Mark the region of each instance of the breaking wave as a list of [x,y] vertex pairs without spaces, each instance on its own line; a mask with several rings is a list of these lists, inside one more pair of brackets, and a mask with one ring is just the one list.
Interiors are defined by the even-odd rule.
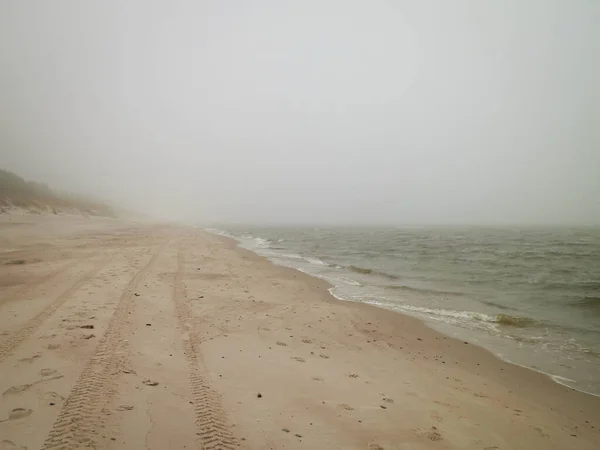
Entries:
[[367,275],[374,275],[395,280],[400,278],[395,275],[389,274],[385,272],[379,271],[373,269],[365,268],[353,265],[351,265],[342,267],[352,272]]

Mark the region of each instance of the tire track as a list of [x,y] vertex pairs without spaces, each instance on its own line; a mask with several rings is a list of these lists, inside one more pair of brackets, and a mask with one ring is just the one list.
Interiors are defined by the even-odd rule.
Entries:
[[14,295],[5,297],[0,300],[0,308],[6,303],[10,301],[14,302],[23,299],[29,291],[37,288],[41,285],[55,278],[62,273],[68,270],[83,261],[80,259],[76,259],[69,262],[60,267],[60,268],[42,276],[32,284],[24,286],[17,291]]
[[94,267],[63,292],[49,305],[39,313],[28,321],[18,330],[13,333],[5,340],[0,345],[0,362],[7,358],[20,344],[30,336],[51,316],[82,287],[111,261],[116,255],[112,254],[97,262]]
[[166,242],[156,249],[148,262],[132,279],[122,293],[104,334],[98,344],[94,355],[89,359],[65,402],[58,416],[43,445],[42,450],[50,450],[59,449],[64,450],[83,447],[94,447],[104,423],[102,411],[116,392],[116,380],[126,362],[127,343],[123,338],[123,328],[129,313],[133,309],[134,292],[138,284],[153,266],[167,244]]
[[185,270],[185,261],[180,247],[178,251],[177,270],[175,276],[173,299],[177,317],[178,326],[181,332],[187,334],[188,338],[183,340],[184,346],[184,353],[189,369],[189,374],[197,433],[197,440],[198,448],[204,450],[228,450],[237,448],[237,442],[230,430],[225,413],[222,407],[219,394],[211,388],[199,347],[201,339],[189,322],[192,316],[188,303],[185,301],[186,295],[182,277]]

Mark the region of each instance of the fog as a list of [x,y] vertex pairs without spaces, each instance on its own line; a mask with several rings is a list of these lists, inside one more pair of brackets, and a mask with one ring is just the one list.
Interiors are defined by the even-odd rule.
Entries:
[[151,1],[7,1],[0,2],[0,166],[54,187],[100,197],[119,205],[160,217],[207,223],[482,224],[600,223],[600,2],[595,0],[399,1]]

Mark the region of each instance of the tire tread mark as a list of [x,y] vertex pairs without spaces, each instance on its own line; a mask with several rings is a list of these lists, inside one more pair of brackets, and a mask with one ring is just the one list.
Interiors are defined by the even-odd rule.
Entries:
[[31,335],[68,300],[82,287],[111,261],[116,255],[112,254],[98,261],[92,269],[82,276],[66,290],[57,296],[54,301],[35,316],[29,320],[19,329],[13,333],[5,340],[0,345],[0,362],[7,358],[19,345]]
[[103,336],[97,345],[94,355],[89,359],[65,402],[44,443],[42,450],[65,450],[85,446],[94,447],[98,437],[98,433],[104,423],[102,410],[110,401],[116,390],[116,380],[125,361],[126,342],[122,339],[122,329],[133,306],[134,291],[139,283],[155,263],[166,244],[155,250],[147,264],[134,276],[123,291]]
[[189,369],[189,376],[197,431],[196,435],[198,448],[204,450],[229,450],[237,448],[238,444],[230,430],[221,402],[220,396],[210,385],[209,378],[206,373],[199,346],[201,339],[195,331],[188,323],[192,316],[189,306],[185,301],[186,296],[185,289],[182,279],[182,275],[185,271],[185,260],[180,247],[177,258],[177,270],[175,276],[173,299],[177,317],[178,326],[182,332],[186,331],[188,338],[183,340],[184,346],[184,353]]
[[32,284],[24,286],[16,291],[17,292],[10,296],[0,299],[0,307],[7,303],[17,301],[21,299],[26,296],[29,291],[37,288],[43,284],[55,278],[59,275],[63,273],[71,268],[76,265],[82,262],[79,258],[62,265],[61,267],[44,275],[43,275]]

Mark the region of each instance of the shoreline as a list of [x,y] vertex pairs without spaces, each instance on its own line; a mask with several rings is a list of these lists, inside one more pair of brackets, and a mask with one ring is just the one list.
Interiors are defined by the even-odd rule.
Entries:
[[[568,381],[576,382],[572,380],[531,367],[511,361],[505,358],[480,344],[469,341],[469,344],[477,347],[492,354],[496,358],[504,363],[516,366],[545,376],[551,379],[555,383],[568,389],[587,395],[600,398],[600,394],[589,392],[582,389],[578,389],[563,382],[559,379],[565,379]],[[423,323],[428,328],[451,339],[458,341],[462,340],[441,331],[436,330],[433,325],[421,318],[413,316],[398,310],[390,309],[373,304],[365,303],[364,304],[388,311],[395,314],[399,314],[413,318]],[[342,302],[357,303],[351,300],[340,298],[331,292],[334,287],[327,289],[327,290],[335,299]],[[319,278],[310,274],[305,274],[317,278]],[[300,269],[296,269],[303,273]]]
[[[417,350],[421,357],[434,359],[443,346],[448,355],[459,367],[471,365],[476,359],[477,377],[487,381],[483,383],[486,387],[490,382],[500,385],[506,389],[508,394],[512,394],[536,403],[542,408],[553,412],[562,410],[566,418],[565,406],[569,404],[577,404],[578,412],[584,416],[597,418],[592,420],[584,419],[585,424],[600,423],[600,397],[562,384],[554,380],[549,374],[502,359],[489,350],[476,344],[472,344],[444,334],[432,328],[424,321],[419,318],[373,305],[339,299],[331,294],[332,285],[327,281],[294,268],[275,264],[266,257],[239,246],[239,242],[230,237],[212,234],[217,238],[229,244],[239,254],[248,256],[255,261],[261,261],[292,277],[301,277],[321,291],[320,300],[352,310],[378,317],[382,323],[390,324],[395,328],[402,328],[410,325],[418,342],[429,341],[443,342],[442,346],[438,344],[429,355]],[[548,445],[548,448],[568,448],[566,447]],[[486,394],[474,394],[478,397],[487,398]],[[406,340],[404,342],[400,349],[406,349]],[[540,432],[542,436],[549,437],[545,432]],[[572,438],[576,436],[575,432],[571,434]],[[516,446],[507,448],[522,448]]]
[[[212,230],[203,229],[201,230],[223,240],[233,242],[237,248],[250,253],[265,260],[269,263],[279,267],[296,271],[305,276],[316,279],[324,283],[323,287],[334,300],[348,304],[360,304],[386,311],[393,314],[398,314],[418,321],[432,331],[451,339],[462,342],[461,338],[456,337],[436,329],[433,324],[428,323],[425,319],[411,315],[405,312],[365,302],[358,302],[338,297],[332,292],[335,286],[325,279],[315,274],[309,273],[301,269],[293,267],[278,264],[272,261],[266,256],[261,255],[255,251],[242,247],[240,242],[234,237],[220,234]],[[574,387],[560,380],[564,379],[575,382],[559,375],[554,374],[522,364],[511,361],[503,357],[499,354],[477,343],[469,342],[469,344],[477,347],[484,351],[488,352],[501,362],[545,376],[553,382],[562,387],[593,397],[600,398],[600,394],[598,394]]]
[[[246,252],[274,266],[282,269],[300,273],[303,277],[307,277],[322,284],[321,289],[325,290],[330,299],[327,301],[336,302],[344,306],[353,305],[359,305],[368,309],[374,309],[395,315],[401,315],[404,320],[412,320],[418,323],[436,335],[449,339],[457,343],[462,343],[466,344],[466,342],[437,330],[431,326],[423,319],[395,310],[384,308],[377,305],[361,302],[357,302],[337,297],[330,291],[336,287],[328,281],[315,275],[310,274],[296,268],[280,265],[273,262],[267,257],[259,254],[251,250],[240,247],[240,243],[234,238],[217,234],[213,232],[202,229],[202,231],[210,234],[233,246],[238,250],[242,252]],[[475,347],[479,350],[488,354],[500,363],[506,364],[533,374],[540,375],[545,379],[565,389],[600,399],[600,395],[581,390],[562,383],[554,378],[556,375],[551,374],[507,360],[490,350],[478,344],[468,342],[468,345]]]
[[21,226],[0,222],[0,349],[0,441],[12,448],[103,448],[111,450],[176,448],[271,449],[342,448],[346,450],[441,450],[566,449],[596,450],[600,445],[600,399],[553,382],[548,376],[503,361],[484,348],[443,335],[417,318],[366,304],[338,300],[328,292],[329,282],[275,263],[239,246],[235,240],[186,226],[37,216],[23,219]]
[[[491,350],[478,343],[474,343],[469,340],[469,344],[477,347],[492,354],[496,358],[504,363],[516,366],[545,376],[549,378],[555,383],[568,389],[590,396],[600,398],[600,394],[598,394],[574,387],[560,380],[562,379],[576,383],[576,381],[532,367],[514,362]],[[364,303],[365,304],[397,314],[414,318],[422,323],[428,328],[449,338],[459,341],[461,341],[461,339],[451,335],[435,329],[434,325],[419,317],[413,316],[404,312],[379,306],[374,304]],[[328,292],[337,300],[343,302],[358,303],[351,300],[340,298],[331,292],[334,287],[328,289]],[[306,275],[318,278],[318,277],[305,273]],[[303,273],[303,271],[296,269]]]

